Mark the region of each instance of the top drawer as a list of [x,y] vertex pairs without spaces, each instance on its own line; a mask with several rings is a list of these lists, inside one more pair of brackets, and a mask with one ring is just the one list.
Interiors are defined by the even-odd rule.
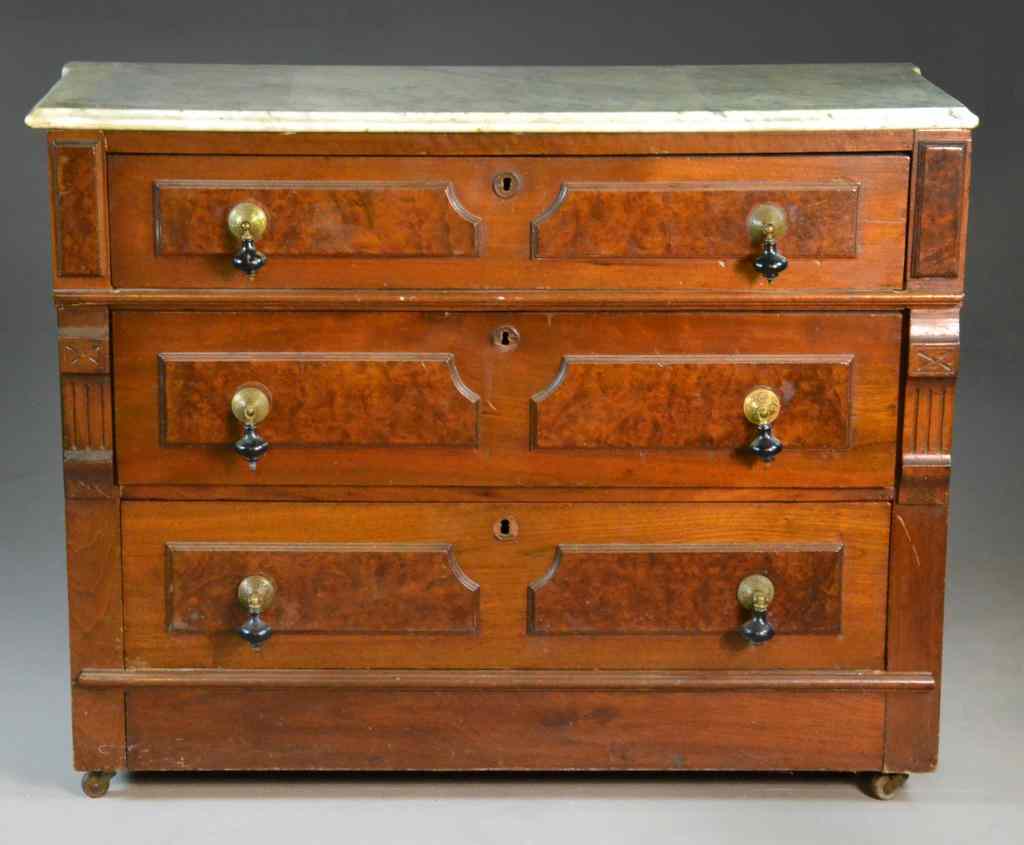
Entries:
[[[711,289],[743,291],[767,283],[751,266],[763,242],[758,209],[772,205],[785,223],[777,245],[791,265],[774,283],[777,288],[877,289],[902,287],[909,172],[907,155],[484,158],[112,155],[109,164],[112,281],[118,287],[319,288],[400,288]],[[251,278],[231,266],[239,244],[226,225],[231,208],[247,200],[265,209],[269,225],[255,244],[270,260]]]

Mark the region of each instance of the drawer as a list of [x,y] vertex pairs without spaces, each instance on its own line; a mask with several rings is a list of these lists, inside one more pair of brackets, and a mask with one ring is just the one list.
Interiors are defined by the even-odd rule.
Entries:
[[[891,487],[894,479],[901,317],[895,314],[741,313],[657,314],[256,313],[212,314],[119,312],[114,317],[115,444],[120,482],[127,484],[551,487]],[[269,415],[256,429],[271,447],[253,472],[233,448],[243,429],[230,410],[236,390],[254,383],[270,397]],[[782,401],[774,431],[785,447],[778,459],[765,464],[748,451],[757,429],[744,417],[744,398],[759,385],[771,388]]]
[[[775,205],[786,225],[777,243],[791,265],[775,282],[777,288],[902,288],[910,158],[893,155],[829,155],[491,158],[111,155],[108,159],[112,277],[115,286],[134,288],[502,288],[609,289],[701,288],[743,291],[765,283],[750,264],[761,248],[762,230],[750,224],[760,206]],[[256,203],[267,213],[267,228],[255,244],[270,260],[251,278],[233,268],[230,256],[240,247],[227,225],[229,211],[240,202]]]
[[[608,669],[883,668],[890,506],[886,503],[828,504],[371,504],[126,502],[122,511],[126,649],[129,667],[338,668],[603,668]],[[751,647],[736,631],[750,615],[736,599],[739,583],[751,574],[765,575],[775,587],[767,617],[777,629],[774,640]],[[260,650],[253,649],[236,631],[247,617],[237,598],[238,585],[248,576],[263,576],[275,585],[274,602],[261,618],[274,632]]]

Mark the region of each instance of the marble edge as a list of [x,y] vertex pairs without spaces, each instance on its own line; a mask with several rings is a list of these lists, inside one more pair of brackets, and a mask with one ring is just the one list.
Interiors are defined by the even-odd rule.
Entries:
[[37,106],[24,118],[28,127],[40,129],[236,132],[400,133],[405,132],[507,133],[683,133],[692,132],[819,131],[973,129],[979,124],[978,117],[965,107],[936,107],[816,110],[646,112],[517,112],[513,113],[445,112],[339,112],[180,110],[61,108]]

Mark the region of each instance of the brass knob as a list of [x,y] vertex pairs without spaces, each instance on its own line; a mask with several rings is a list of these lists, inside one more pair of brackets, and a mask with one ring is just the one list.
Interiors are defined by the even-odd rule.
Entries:
[[276,593],[276,586],[271,578],[260,575],[253,575],[245,578],[240,582],[237,593],[239,602],[249,615],[248,620],[238,629],[238,633],[255,648],[266,642],[272,634],[272,628],[261,618],[261,614],[272,606]]
[[270,409],[270,397],[264,389],[249,384],[238,389],[231,399],[231,410],[236,419],[244,425],[243,435],[234,445],[235,451],[248,461],[251,470],[255,471],[257,462],[264,456],[271,446],[256,430],[256,426],[268,417]]
[[774,586],[770,579],[760,573],[746,576],[740,583],[737,590],[737,600],[744,609],[751,611],[751,618],[740,627],[740,634],[753,645],[759,645],[771,639],[775,633],[774,627],[767,618],[767,611],[774,597]]
[[243,202],[234,206],[229,212],[227,221],[228,229],[235,238],[241,241],[241,247],[233,257],[232,262],[235,267],[253,278],[258,270],[266,263],[268,257],[257,249],[254,242],[265,233],[268,223],[268,215],[263,208],[253,202]]
[[757,427],[758,434],[749,445],[750,451],[765,462],[771,462],[783,449],[783,445],[773,432],[773,424],[780,414],[782,401],[776,392],[766,387],[757,387],[744,398],[743,411],[746,419]]

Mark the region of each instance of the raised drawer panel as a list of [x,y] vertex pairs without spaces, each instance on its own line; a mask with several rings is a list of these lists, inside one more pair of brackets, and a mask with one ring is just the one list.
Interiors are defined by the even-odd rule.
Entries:
[[[787,226],[778,246],[791,265],[774,283],[775,289],[893,289],[903,287],[910,161],[907,155],[643,156],[453,157],[114,155],[108,161],[113,285],[120,288],[355,289],[706,289],[748,291],[767,285],[750,264],[760,250],[761,231],[749,225],[756,208],[767,202],[783,210]],[[268,226],[256,245],[270,260],[251,278],[233,268],[230,257],[239,245],[226,228],[229,209],[242,201],[258,203],[268,214]]]
[[854,356],[764,356],[747,358],[737,355],[709,356],[647,355],[643,356],[573,355],[564,357],[562,367],[552,385],[531,398],[533,413],[531,443],[535,449],[733,449],[751,434],[748,421],[737,411],[754,384],[773,387],[786,403],[786,444],[789,449],[849,449],[851,426],[851,367]]
[[171,446],[220,445],[237,437],[237,420],[224,412],[223,399],[256,374],[261,382],[272,386],[273,413],[260,429],[276,446],[350,447],[355,446],[427,446],[474,447],[478,445],[479,397],[464,385],[450,353],[238,353],[169,353],[160,355],[161,443]]
[[300,633],[427,633],[474,634],[478,628],[479,586],[463,573],[449,544],[431,544],[203,543],[172,543],[166,545],[168,630],[174,633],[231,633],[238,627],[236,598],[239,582],[253,572],[273,579],[279,597],[263,616],[279,636]]
[[753,571],[769,576],[780,596],[771,606],[772,623],[778,633],[837,634],[841,632],[841,594],[843,549],[842,545],[782,545],[771,547],[761,544],[724,546],[635,544],[629,545],[560,545],[550,570],[529,588],[528,629],[531,634],[731,634],[744,620],[744,610],[735,602],[736,584]]
[[221,255],[237,248],[224,224],[233,205],[244,201],[255,202],[265,210],[273,223],[259,243],[261,249],[275,256],[414,257],[465,257],[479,254],[478,220],[461,207],[450,184],[442,182],[276,182],[167,181],[155,183],[156,254],[164,256]]
[[[119,478],[124,484],[353,486],[842,488],[889,487],[894,483],[901,318],[896,314],[663,314],[383,313],[201,314],[121,312],[114,317],[115,433]],[[253,473],[232,448],[242,429],[229,410],[236,389],[256,383],[271,396],[270,414],[258,428],[272,446]],[[747,447],[757,432],[742,413],[746,394],[761,385],[776,391],[783,405],[775,429],[786,450],[771,465],[755,460]],[[519,345],[501,345],[514,332]]]
[[[126,502],[122,507],[127,660],[129,668],[604,669],[883,668],[890,508],[889,503],[827,504],[355,504],[240,502]],[[768,614],[778,631],[773,641],[750,647],[736,630],[749,617],[736,598],[740,580],[755,573],[771,578],[776,593]],[[251,574],[271,578],[277,587],[273,604],[264,617],[275,633],[256,651],[236,633],[247,617],[235,594],[240,582]],[[514,518],[519,529],[514,539],[498,539],[493,526]]]
[[762,185],[753,180],[712,186],[705,183],[566,183],[556,203],[533,223],[533,257],[540,259],[740,259],[750,254],[752,245],[748,219],[752,209],[771,202],[786,214],[788,254],[794,257],[829,258],[853,258],[857,256],[860,185],[856,182],[797,185],[792,184]]

